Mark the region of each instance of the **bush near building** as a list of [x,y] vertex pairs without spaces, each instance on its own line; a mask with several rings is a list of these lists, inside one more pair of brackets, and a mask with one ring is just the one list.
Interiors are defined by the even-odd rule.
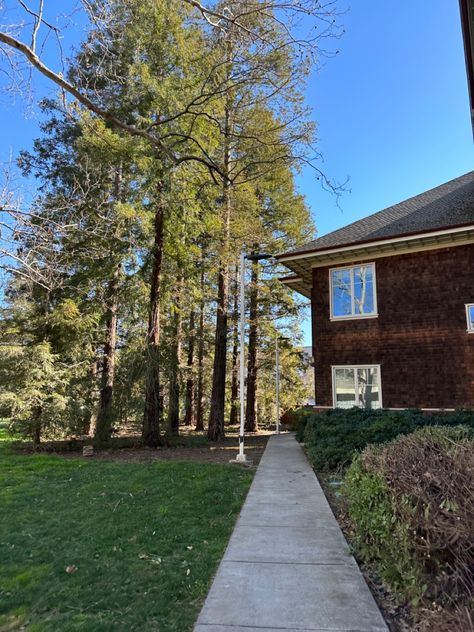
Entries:
[[[314,413],[314,408],[307,406],[300,408],[292,408],[284,412],[280,417],[280,423],[287,429],[293,431],[299,432],[300,426],[303,420]],[[303,439],[297,439],[300,441]]]
[[361,559],[374,565],[378,573],[394,592],[415,604],[429,604],[431,615],[438,619],[435,629],[470,630],[474,613],[474,444],[470,428],[438,426],[425,428],[381,446],[370,446],[357,456],[347,471],[342,491],[348,505],[348,512],[353,531],[352,540]]
[[323,412],[308,413],[308,409],[301,409],[295,413],[298,417],[296,438],[300,441],[304,441],[308,455],[316,470],[322,471],[348,467],[356,455],[370,444],[380,444],[394,439],[400,435],[406,435],[426,426],[452,426],[462,425],[468,428],[474,433],[474,411],[462,410],[449,413],[426,414],[419,410],[392,411],[388,410],[368,410],[357,408],[349,409],[333,409]]

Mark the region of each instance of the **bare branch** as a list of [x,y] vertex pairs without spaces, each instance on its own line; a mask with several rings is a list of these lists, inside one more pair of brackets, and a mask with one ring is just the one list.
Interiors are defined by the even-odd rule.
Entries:
[[43,63],[33,49],[16,38],[4,32],[0,32],[0,42],[5,44],[22,54],[38,71],[57,85],[63,90],[71,95],[88,110],[92,112],[105,121],[132,136],[140,137],[146,140],[156,149],[169,159],[172,164],[178,165],[185,162],[194,161],[204,164],[209,170],[217,172],[222,178],[223,175],[218,165],[202,156],[187,155],[175,156],[156,134],[144,129],[126,123],[108,111],[98,106],[87,96],[63,77],[62,73],[57,73]]

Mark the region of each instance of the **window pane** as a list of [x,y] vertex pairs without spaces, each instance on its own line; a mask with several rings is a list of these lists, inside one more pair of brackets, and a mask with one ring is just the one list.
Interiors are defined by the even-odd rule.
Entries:
[[335,369],[334,375],[335,383],[335,389],[336,407],[341,408],[351,408],[356,405],[355,382],[355,374],[354,369],[347,369],[343,368],[341,369]]
[[469,317],[468,328],[469,330],[473,330],[474,328],[474,305],[469,305],[468,308],[468,319]]
[[370,314],[374,313],[374,291],[373,266],[360,266],[354,268],[354,300],[355,314]]
[[332,273],[332,298],[333,316],[347,316],[352,314],[351,287],[351,269],[345,269],[343,270],[334,270]]
[[378,372],[377,368],[357,369],[358,392],[359,406],[368,409],[380,408],[380,394]]

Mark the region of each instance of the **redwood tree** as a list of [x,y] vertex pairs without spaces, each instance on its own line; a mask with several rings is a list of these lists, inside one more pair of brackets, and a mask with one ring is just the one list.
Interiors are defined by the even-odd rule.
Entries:
[[259,263],[255,259],[252,263],[251,272],[249,310],[249,331],[248,352],[247,375],[247,392],[246,396],[245,429],[248,433],[257,431],[256,403],[257,385],[257,360],[258,338],[258,297]]

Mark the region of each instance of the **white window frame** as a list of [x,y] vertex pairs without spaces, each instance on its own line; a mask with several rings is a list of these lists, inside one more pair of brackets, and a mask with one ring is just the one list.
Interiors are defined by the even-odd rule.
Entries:
[[470,308],[474,307],[474,303],[469,303],[465,305],[466,312],[467,332],[470,333],[474,334],[474,320],[471,319],[470,314]]
[[[353,265],[340,267],[334,267],[329,269],[329,282],[330,304],[330,320],[333,321],[378,318],[377,295],[376,270],[375,262],[366,263],[362,262]],[[363,266],[372,267],[373,279],[373,289],[374,311],[367,314],[355,314],[354,293],[354,275],[353,270],[358,267],[362,267]],[[334,314],[333,297],[333,271],[343,271],[345,270],[351,270],[351,315],[340,315],[338,316]]]
[[333,408],[336,409],[336,386],[335,373],[336,369],[353,369],[355,377],[355,391],[356,401],[355,406],[360,407],[358,400],[358,386],[357,369],[377,369],[378,373],[379,403],[379,409],[383,408],[382,389],[381,368],[381,364],[365,364],[363,365],[331,365],[332,375]]

